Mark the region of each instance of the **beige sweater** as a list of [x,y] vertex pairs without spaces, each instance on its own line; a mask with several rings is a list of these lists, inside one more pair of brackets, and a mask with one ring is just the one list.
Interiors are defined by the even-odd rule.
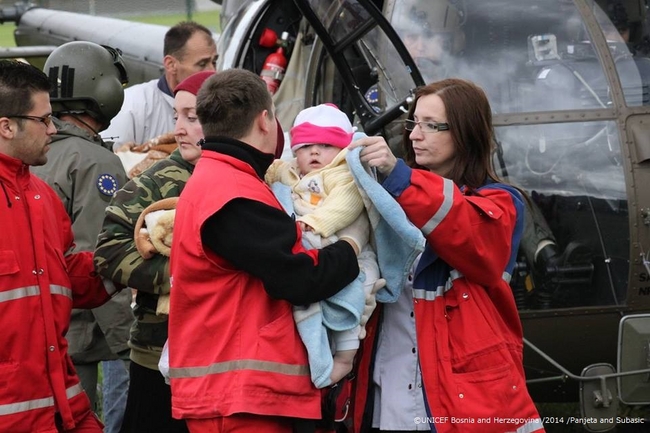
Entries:
[[360,216],[365,210],[362,198],[347,165],[345,158],[348,149],[343,149],[330,164],[318,170],[313,171],[301,177],[298,171],[296,160],[287,161],[277,160],[270,166],[264,178],[269,185],[277,181],[292,187],[292,197],[297,219],[311,227],[315,233],[323,237],[328,237],[348,226]]

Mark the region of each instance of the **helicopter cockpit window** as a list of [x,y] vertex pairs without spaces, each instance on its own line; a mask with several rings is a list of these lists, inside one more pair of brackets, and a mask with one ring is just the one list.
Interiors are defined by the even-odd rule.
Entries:
[[391,23],[401,38],[422,74],[425,81],[429,82],[449,76],[449,69],[457,55],[461,54],[465,45],[465,36],[463,30],[466,20],[465,2],[458,2],[458,6],[446,1],[421,2],[415,1],[406,1],[402,2],[396,2],[391,12]]
[[[515,2],[503,0],[407,0],[393,3],[385,12],[415,61],[426,82],[452,76],[465,78],[475,82],[486,90],[496,113],[502,113],[600,108],[611,106],[610,92],[602,63],[594,51],[591,38],[575,5],[567,0],[536,1],[526,0]],[[629,91],[631,106],[641,103],[638,95],[631,96],[642,88],[638,73],[628,71],[635,63],[623,61],[630,54],[623,42],[618,48],[617,58],[621,60],[619,72]],[[603,24],[611,22],[598,6],[593,7],[599,11]]]
[[[531,233],[537,224],[544,225],[547,240],[534,233],[522,241],[520,272],[513,278],[512,285],[520,309],[545,309],[624,304],[627,285],[629,238],[626,186],[618,132],[614,122],[574,122],[519,126],[506,126],[495,128],[500,150],[496,165],[502,168],[500,175],[526,191],[530,195]],[[485,89],[495,114],[609,108],[612,103],[608,84],[601,59],[597,56],[581,15],[572,1],[441,0],[429,1],[405,0],[394,4],[389,18],[427,82],[448,77],[459,77],[473,81]],[[636,73],[620,79],[635,92],[624,91],[638,105],[641,85]],[[545,241],[554,243],[557,253],[549,262],[535,261],[536,254]]]
[[626,104],[630,106],[650,105],[650,60],[648,56],[650,52],[650,39],[648,35],[646,9],[644,1],[601,0],[597,2],[602,6],[593,5],[593,11],[607,42],[608,47],[613,58],[624,93]]
[[[499,175],[525,190],[532,204],[527,210],[530,215],[520,249],[521,267],[511,283],[520,309],[541,309],[624,304],[627,285],[629,239],[627,193],[617,129],[614,122],[582,122],[571,124],[552,124],[499,127],[495,130],[500,150],[495,166],[501,168]],[[562,261],[552,260],[545,262],[534,258],[542,242],[552,242],[557,245],[558,258],[565,252]],[[542,237],[534,231],[546,231]]]

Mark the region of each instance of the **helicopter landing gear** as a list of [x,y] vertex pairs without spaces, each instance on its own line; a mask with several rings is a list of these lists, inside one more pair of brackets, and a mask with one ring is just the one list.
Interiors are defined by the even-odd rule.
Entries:
[[591,282],[594,269],[591,252],[589,248],[580,242],[574,241],[569,243],[563,251],[559,251],[557,244],[547,244],[538,254],[533,271],[533,278],[536,284],[533,292],[535,308],[541,309],[571,307],[577,305],[575,300],[571,299],[574,287],[583,287]]

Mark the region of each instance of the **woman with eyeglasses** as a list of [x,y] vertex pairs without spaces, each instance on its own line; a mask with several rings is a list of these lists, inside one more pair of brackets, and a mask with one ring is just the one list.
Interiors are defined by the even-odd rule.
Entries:
[[[383,137],[367,137],[353,143],[350,148],[362,146],[360,161],[378,169],[383,187],[397,200],[409,219],[426,236],[427,246],[412,270],[401,296],[395,304],[385,304],[379,313],[374,315],[360,360],[354,411],[354,432],[371,426],[377,431],[497,432],[514,431],[543,432],[542,423],[526,387],[523,365],[523,332],[509,282],[523,228],[524,201],[518,190],[498,180],[492,164],[493,136],[491,108],[483,90],[471,82],[458,79],[446,79],[419,88],[405,124],[403,144],[405,159],[396,159]],[[381,330],[377,338],[369,333]]]

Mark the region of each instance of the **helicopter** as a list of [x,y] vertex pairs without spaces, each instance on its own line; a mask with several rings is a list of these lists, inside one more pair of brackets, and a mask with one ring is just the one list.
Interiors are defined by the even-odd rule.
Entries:
[[[402,136],[403,120],[418,85],[451,76],[471,80],[484,89],[492,106],[496,145],[494,161],[499,176],[526,192],[562,251],[578,247],[583,253],[576,262],[559,263],[539,270],[522,246],[511,284],[524,330],[524,361],[529,391],[536,402],[580,402],[580,422],[587,431],[607,431],[628,422],[624,408],[650,408],[650,190],[643,186],[650,184],[650,25],[646,0],[331,0],[221,0],[221,34],[215,37],[220,55],[216,69],[246,68],[272,81],[277,116],[286,132],[300,109],[325,102],[335,103],[368,135],[383,134],[395,150]],[[132,34],[116,19],[84,16],[81,22],[76,14],[39,8],[16,11],[16,44],[23,53],[81,38],[122,49],[133,83],[157,77],[162,73],[162,27],[143,24]],[[415,47],[418,38],[427,41],[421,53]],[[545,421],[550,431],[558,418],[549,417]]]

